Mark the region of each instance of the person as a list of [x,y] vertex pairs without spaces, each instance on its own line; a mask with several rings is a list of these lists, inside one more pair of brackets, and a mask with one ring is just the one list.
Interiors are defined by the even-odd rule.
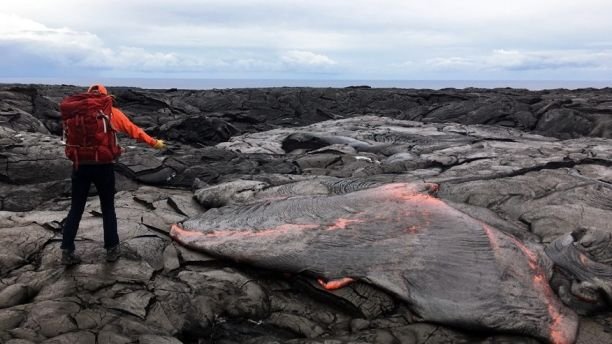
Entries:
[[[75,254],[75,238],[85,206],[91,183],[95,184],[100,200],[103,220],[104,240],[104,246],[106,250],[106,260],[110,262],[116,261],[120,257],[119,239],[117,231],[117,222],[114,204],[115,182],[114,163],[103,163],[92,161],[80,161],[73,168],[71,179],[72,185],[71,206],[63,228],[63,235],[61,247],[62,251],[61,264],[66,265],[72,265],[80,263],[81,259]],[[112,105],[110,120],[111,127],[114,131],[122,132],[139,141],[143,142],[156,149],[163,150],[166,146],[165,141],[153,138],[144,132],[144,130],[133,124],[123,112]],[[87,92],[108,95],[107,89],[101,83],[90,86]]]

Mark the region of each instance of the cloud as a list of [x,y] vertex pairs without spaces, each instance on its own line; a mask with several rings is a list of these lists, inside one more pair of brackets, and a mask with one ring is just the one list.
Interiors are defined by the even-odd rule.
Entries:
[[[51,2],[38,2],[35,7],[23,0],[5,0],[2,7],[4,11],[17,13],[44,23],[57,26],[66,25],[82,30],[100,33],[99,28],[105,27],[112,31],[114,26],[121,32],[131,32],[125,28],[138,28],[158,26],[165,27],[181,24],[217,24],[232,28],[241,26],[293,29],[317,28],[323,31],[342,31],[357,30],[361,32],[411,30],[417,29],[467,32],[466,29],[482,29],[483,34],[499,35],[500,33],[519,32],[537,36],[548,28],[560,32],[571,32],[580,29],[607,30],[609,13],[612,9],[612,3],[607,0],[583,0],[579,2],[563,0],[517,0],[500,5],[499,1],[479,0],[432,0],[428,2],[397,0],[221,0],[144,0],[89,2],[85,4],[77,0],[55,0]],[[77,7],[79,15],[65,16]]]
[[195,75],[203,73],[277,73],[311,71],[336,65],[336,61],[325,55],[303,50],[289,50],[279,55],[272,48],[268,51],[252,51],[217,49],[216,53],[207,51],[201,54],[195,49],[180,52],[170,51],[159,51],[136,46],[120,46],[112,47],[94,33],[78,31],[67,28],[53,28],[20,16],[0,14],[0,46],[3,50],[12,52],[11,58],[7,54],[0,58],[6,70],[0,66],[0,76],[9,74],[7,70],[18,65],[23,68],[19,60],[36,61],[39,69],[69,69],[76,73],[83,71],[104,71],[116,73],[123,71],[133,73],[191,73]]
[[[0,75],[26,73],[34,71],[89,72],[144,75],[165,74],[189,76],[292,78],[323,73],[346,78],[465,78],[477,78],[485,73],[491,78],[518,75],[585,77],[610,78],[612,74],[611,44],[612,28],[608,17],[612,10],[612,2],[608,0],[583,0],[579,2],[552,0],[517,0],[500,5],[497,1],[474,0],[432,0],[428,2],[397,0],[174,0],[112,0],[84,3],[78,0],[59,0],[40,2],[35,6],[25,0],[5,0],[0,11]],[[76,7],[79,15],[65,15],[74,12]]]
[[562,69],[574,70],[587,69],[608,69],[612,68],[612,51],[590,50],[565,50],[531,51],[497,49],[487,54],[464,57],[457,56],[447,57],[439,57],[426,60],[424,64],[435,70],[492,71],[498,70],[522,72],[548,70],[551,71]]
[[286,63],[290,65],[307,66],[329,66],[337,64],[335,61],[324,55],[318,54],[308,51],[293,50],[285,53],[281,56],[281,60]]
[[[428,2],[397,0],[338,0],[334,1],[312,0],[178,0],[174,1],[152,0],[89,2],[85,5],[75,0],[56,0],[31,6],[24,0],[6,0],[0,11],[13,12],[52,27],[69,27],[76,31],[93,33],[112,46],[136,46],[155,49],[181,46],[185,49],[204,47],[323,51],[350,50],[354,53],[398,49],[403,55],[412,54],[415,50],[433,47],[477,47],[491,49],[502,46],[520,49],[551,48],[608,40],[611,35],[608,14],[612,9],[612,2],[601,0],[585,0],[578,2],[551,0],[530,1],[518,0],[500,5],[495,1],[473,0],[456,1],[446,0],[432,0]],[[65,16],[77,7],[80,15]]]
[[540,70],[553,70],[566,68],[570,69],[581,68],[604,68],[609,64],[608,60],[612,55],[608,52],[578,51],[540,51],[526,52],[515,50],[501,50],[496,50],[489,56],[484,58],[485,65],[489,67],[502,69],[519,71]]
[[[438,57],[426,60],[425,64],[434,68],[434,69],[447,70],[459,69],[472,68],[477,64],[475,60],[470,58],[458,57]],[[412,61],[411,63],[413,66],[414,64]]]
[[132,42],[140,42],[144,46],[194,50],[201,49],[247,49],[252,51],[257,50],[303,50],[310,51],[323,50],[327,51],[349,49],[353,46],[352,36],[339,32],[324,31],[317,29],[284,28],[280,27],[238,24],[234,26],[226,24],[218,24],[204,22],[198,23],[151,27],[144,31],[131,31],[123,34],[123,39]]
[[0,13],[0,44],[6,50],[21,51],[34,57],[43,58],[52,63],[67,67],[79,67],[99,69],[133,68],[145,71],[171,67],[176,67],[180,65],[179,59],[174,53],[150,52],[138,47],[123,47],[109,48],[97,35],[87,32],[74,31],[68,28],[51,28],[31,20],[14,15],[8,15]]

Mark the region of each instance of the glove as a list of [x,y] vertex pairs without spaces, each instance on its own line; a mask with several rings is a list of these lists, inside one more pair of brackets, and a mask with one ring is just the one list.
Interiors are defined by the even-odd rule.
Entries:
[[153,148],[160,150],[162,150],[166,148],[166,145],[164,140],[157,140]]

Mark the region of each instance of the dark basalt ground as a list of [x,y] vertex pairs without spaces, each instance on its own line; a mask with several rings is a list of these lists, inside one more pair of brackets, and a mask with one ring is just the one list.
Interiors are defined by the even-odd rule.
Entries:
[[[342,89],[282,88],[197,91],[111,88],[120,107],[147,131],[172,143],[166,152],[157,152],[127,139],[122,142],[126,150],[117,165],[117,212],[124,256],[114,264],[104,262],[100,207],[93,190],[77,238],[77,251],[84,263],[67,269],[59,265],[61,225],[69,206],[70,162],[64,158],[57,102],[66,95],[83,90],[74,86],[6,85],[0,87],[0,336],[1,343],[537,343],[537,339],[423,321],[403,301],[363,281],[332,292],[324,291],[311,277],[261,269],[207,256],[180,246],[168,237],[171,225],[202,213],[277,195],[333,195],[391,183],[425,181],[441,184],[437,196],[452,206],[523,241],[545,244],[580,227],[612,232],[612,89],[530,91],[513,89],[418,90],[350,88]],[[612,343],[612,315],[609,304],[601,309],[581,308],[577,343]]]

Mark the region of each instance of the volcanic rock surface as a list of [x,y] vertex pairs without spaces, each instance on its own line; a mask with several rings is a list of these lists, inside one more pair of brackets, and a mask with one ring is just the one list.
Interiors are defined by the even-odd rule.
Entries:
[[[603,275],[596,280],[570,275],[569,263],[551,263],[545,277],[558,298],[579,317],[576,343],[612,343],[611,285],[605,274],[612,261],[612,246],[601,247],[612,235],[612,89],[526,91],[514,89],[416,90],[354,88],[338,89],[283,88],[194,91],[111,88],[118,105],[138,124],[157,137],[168,139],[171,148],[161,153],[122,137],[124,152],[116,166],[117,182],[116,204],[123,255],[114,265],[104,262],[100,206],[93,189],[77,237],[77,251],[84,263],[68,268],[59,265],[61,230],[70,202],[70,162],[63,156],[58,102],[65,96],[84,89],[71,86],[6,85],[0,87],[0,258],[0,343],[516,343],[555,342],[554,336],[512,332],[513,314],[496,320],[510,324],[484,330],[459,321],[469,309],[451,309],[435,318],[422,316],[423,310],[383,285],[358,280],[341,289],[325,290],[312,274],[284,269],[279,263],[263,268],[234,259],[221,258],[187,248],[170,239],[170,226],[208,214],[222,221],[237,221],[235,210],[281,199],[332,199],[391,185],[428,182],[438,184],[437,197],[443,203],[530,247],[557,247],[563,253],[568,232],[584,246],[589,258],[598,257]],[[477,298],[479,285],[475,283],[460,291]],[[428,252],[428,257],[449,259],[447,252]],[[372,251],[373,261],[389,254]]]

